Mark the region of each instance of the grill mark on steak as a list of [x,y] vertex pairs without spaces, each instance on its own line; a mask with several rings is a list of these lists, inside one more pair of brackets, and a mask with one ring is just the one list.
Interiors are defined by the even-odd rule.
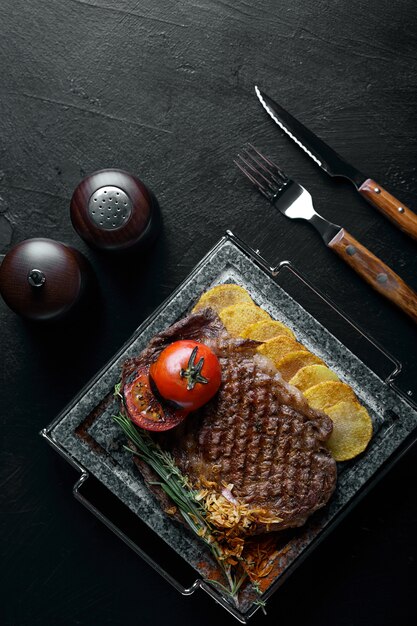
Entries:
[[[244,405],[239,413],[239,435],[236,439],[235,452],[235,457],[234,475],[240,476],[236,486],[237,490],[242,488],[247,470],[247,448],[246,444],[250,441],[249,431],[253,416],[253,395],[249,389],[245,395],[244,393]],[[246,415],[246,419],[242,418],[242,415]]]
[[[299,391],[284,382],[268,360],[256,354],[257,342],[229,337],[217,315],[212,310],[207,309],[181,320],[153,339],[139,357],[128,361],[123,370],[122,385],[131,380],[138,368],[155,360],[166,345],[179,339],[195,339],[208,345],[218,356],[222,370],[222,383],[218,394],[206,405],[188,417],[182,424],[173,430],[152,435],[162,447],[170,451],[181,471],[197,486],[200,478],[217,483],[219,493],[224,483],[233,483],[233,496],[252,507],[261,508],[272,517],[280,517],[283,521],[272,524],[258,523],[249,529],[252,534],[302,525],[309,515],[326,503],[332,494],[336,480],[336,465],[324,444],[332,430],[331,420],[323,414],[310,408]],[[143,475],[148,482],[153,479],[148,467]],[[151,489],[158,495],[159,487],[150,484]]]
[[230,474],[236,478],[235,488],[240,490],[242,481],[242,471],[237,471],[239,457],[237,455],[237,449],[239,446],[239,442],[244,435],[242,428],[242,426],[244,431],[244,422],[247,421],[242,419],[242,415],[248,415],[245,409],[246,401],[246,396],[248,381],[248,371],[245,372],[245,377],[243,378],[238,376],[237,370],[234,374],[239,386],[238,403],[235,413],[231,415],[230,423],[235,422],[239,422],[239,429],[236,437],[236,429],[230,427],[231,439],[232,443],[230,453]]
[[[266,387],[261,384],[255,388],[254,393],[254,403],[253,401],[255,419],[250,432],[251,435],[249,439],[248,451],[245,457],[246,464],[249,459],[249,469],[244,478],[242,487],[246,490],[255,483],[258,472],[259,461],[262,450],[262,437],[263,425],[268,409],[268,393]],[[255,407],[260,407],[260,411],[255,411]]]
[[266,474],[265,479],[267,486],[267,498],[275,497],[274,481],[270,479],[274,468],[274,464],[272,462],[268,463],[268,460],[272,459],[275,450],[277,450],[279,454],[280,430],[281,432],[280,424],[272,424],[270,418],[268,418],[268,428],[273,428],[274,432],[273,438],[269,438],[269,445],[266,439],[265,446],[265,452]]

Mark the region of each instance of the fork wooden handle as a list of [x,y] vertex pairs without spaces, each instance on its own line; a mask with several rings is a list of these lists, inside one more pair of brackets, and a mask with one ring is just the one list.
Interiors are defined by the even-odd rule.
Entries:
[[414,239],[417,240],[417,215],[414,213],[405,205],[398,200],[372,179],[368,179],[359,187],[359,192],[367,201],[373,205],[399,228]]
[[417,323],[417,294],[390,268],[346,231],[343,227],[336,236],[329,242],[328,246],[333,250],[367,282],[377,291],[401,309]]

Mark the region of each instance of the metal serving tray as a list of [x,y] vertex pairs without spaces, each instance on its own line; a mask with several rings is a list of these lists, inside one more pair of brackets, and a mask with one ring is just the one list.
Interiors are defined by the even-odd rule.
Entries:
[[[183,594],[188,595],[201,588],[244,624],[259,607],[252,593],[243,591],[238,607],[209,580],[209,574],[216,566],[203,542],[187,529],[168,517],[144,483],[129,454],[123,450],[124,436],[110,416],[118,411],[118,404],[113,395],[113,388],[120,378],[121,367],[125,359],[139,353],[153,336],[186,314],[201,294],[214,284],[234,282],[245,287],[256,302],[277,319],[291,327],[300,341],[323,360],[352,388],[370,413],[374,427],[374,436],[365,453],[352,461],[339,465],[337,488],[328,505],[313,515],[301,529],[281,535],[271,558],[273,563],[272,573],[264,583],[262,600],[266,601],[294,569],[371,486],[417,438],[417,410],[405,393],[395,387],[395,380],[401,365],[357,328],[320,293],[287,260],[273,268],[256,252],[229,232],[205,257],[165,303],[141,325],[123,348],[74,400],[40,435],[82,474],[74,487],[74,495]],[[334,333],[348,326],[355,352],[360,353],[362,360],[336,338]],[[330,312],[332,333],[317,320],[324,309]],[[314,316],[301,305],[300,301],[308,304]],[[286,291],[297,293],[297,300]]]

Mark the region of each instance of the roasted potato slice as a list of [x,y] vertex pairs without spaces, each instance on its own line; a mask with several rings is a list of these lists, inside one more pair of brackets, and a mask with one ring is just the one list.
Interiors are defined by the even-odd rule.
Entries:
[[294,377],[290,379],[289,383],[295,386],[302,392],[304,392],[308,389],[322,382],[330,380],[337,381],[339,380],[336,374],[325,365],[317,364],[302,367]]
[[225,308],[234,304],[245,303],[256,306],[247,291],[241,286],[234,284],[221,284],[210,289],[202,295],[194,307],[192,312],[195,312],[203,308],[209,307],[213,309],[218,313]]
[[288,353],[306,349],[292,337],[285,335],[280,335],[261,344],[257,349],[258,352],[271,359],[276,364]]
[[298,370],[308,365],[317,364],[324,364],[320,358],[310,352],[303,350],[298,350],[287,354],[280,360],[276,364],[276,366],[285,381],[289,381],[296,374]]
[[242,303],[229,306],[221,310],[219,314],[220,318],[225,326],[230,335],[236,337],[241,335],[241,334],[247,326],[259,320],[270,319],[270,317],[268,313],[254,304]]
[[350,400],[346,401],[342,401],[326,409],[326,414],[333,420],[333,432],[326,444],[336,461],[345,461],[353,458],[365,450],[372,436],[373,428],[371,419],[366,409],[356,401]]
[[350,386],[340,381],[324,381],[315,385],[304,392],[305,397],[312,408],[326,412],[326,409],[342,401],[356,401],[356,397]]
[[242,337],[262,342],[283,335],[289,336],[295,339],[295,336],[292,330],[279,321],[271,320],[262,320],[247,327],[243,332]]

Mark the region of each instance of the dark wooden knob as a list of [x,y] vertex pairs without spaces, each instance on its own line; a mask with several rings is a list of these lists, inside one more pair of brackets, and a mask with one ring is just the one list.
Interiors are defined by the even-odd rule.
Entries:
[[47,320],[60,317],[69,312],[79,300],[84,290],[88,273],[88,262],[78,251],[64,244],[50,239],[37,238],[23,241],[10,250],[6,255],[0,267],[0,292],[8,306],[19,315],[30,319]]
[[116,169],[105,169],[96,172],[85,178],[79,184],[72,195],[70,211],[72,223],[77,232],[89,245],[106,250],[125,250],[134,247],[144,247],[156,236],[159,224],[159,211],[156,199],[144,183],[130,173]]

